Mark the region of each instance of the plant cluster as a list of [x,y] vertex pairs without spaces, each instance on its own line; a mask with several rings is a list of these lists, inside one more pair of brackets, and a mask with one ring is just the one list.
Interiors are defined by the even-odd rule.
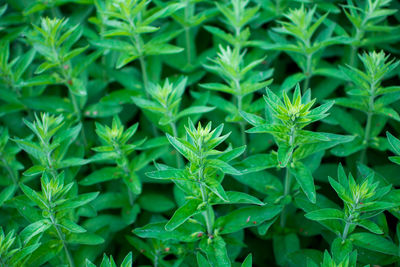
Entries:
[[398,43],[400,39],[400,3],[390,0],[343,0],[321,1],[269,0],[3,0],[0,5],[0,267],[39,266],[122,266],[191,266],[210,267],[293,266],[316,267],[399,266],[400,260],[400,76]]

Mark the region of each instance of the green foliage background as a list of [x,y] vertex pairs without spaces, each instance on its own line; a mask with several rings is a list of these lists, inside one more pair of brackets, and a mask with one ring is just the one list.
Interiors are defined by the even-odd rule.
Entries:
[[400,2],[388,0],[345,1],[215,0],[1,0],[0,9],[0,266],[310,266],[398,266],[400,262],[400,190],[400,139],[400,83],[399,78]]

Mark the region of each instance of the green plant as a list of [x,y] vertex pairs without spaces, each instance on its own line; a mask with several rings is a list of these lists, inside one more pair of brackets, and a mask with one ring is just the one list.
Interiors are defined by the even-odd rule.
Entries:
[[[160,29],[151,25],[155,20],[169,16],[178,9],[182,8],[181,4],[173,3],[161,9],[157,8],[148,9],[148,1],[142,0],[127,0],[125,1],[118,1],[113,5],[106,5],[101,1],[97,1],[97,6],[101,15],[106,16],[101,21],[93,20],[91,21],[98,23],[102,28],[107,27],[101,33],[103,37],[114,37],[114,39],[101,39],[92,41],[93,44],[100,47],[119,51],[121,52],[116,63],[116,68],[121,68],[135,59],[139,59],[141,68],[144,89],[147,89],[149,81],[145,58],[147,56],[179,53],[183,49],[167,43],[176,36],[178,32],[174,33],[170,31],[164,32],[160,32],[157,36],[153,36],[151,40],[147,41],[144,37],[145,34],[149,34],[157,31]],[[118,40],[115,37],[121,37],[125,40]]]
[[[281,210],[278,206],[266,205],[256,198],[246,194],[232,191],[226,192],[221,184],[225,174],[237,175],[241,173],[228,163],[244,153],[245,146],[234,149],[230,147],[224,151],[215,150],[230,134],[222,135],[223,124],[212,130],[209,122],[204,128],[199,122],[197,129],[189,119],[187,130],[186,140],[167,135],[170,142],[178,152],[184,156],[189,162],[185,169],[176,169],[162,165],[158,165],[159,171],[147,173],[150,178],[172,180],[182,192],[181,198],[184,202],[175,212],[171,219],[167,222],[153,223],[133,231],[141,237],[154,238],[165,240],[171,239],[183,242],[195,242],[200,241],[199,245],[201,250],[205,253],[209,262],[216,266],[226,266],[230,261],[226,249],[226,244],[224,240],[224,235],[234,233],[244,228],[257,225],[271,218]],[[214,209],[215,205],[236,203],[261,205],[257,207],[251,207],[235,210],[222,217],[216,218]],[[186,236],[188,232],[192,233]]]
[[[310,79],[316,74],[329,75],[335,75],[323,70],[325,69],[319,66],[323,52],[327,47],[344,42],[345,40],[342,36],[332,37],[333,32],[330,28],[320,32],[317,31],[326,19],[329,13],[327,13],[315,19],[316,6],[308,10],[303,5],[299,9],[290,9],[288,13],[284,15],[288,21],[279,21],[281,27],[277,27],[272,30],[280,35],[270,34],[271,38],[276,44],[267,43],[261,44],[262,49],[284,51],[297,63],[303,73],[291,75],[291,79],[298,83],[304,79],[303,90],[309,90]],[[293,37],[295,40],[286,40],[283,36]]]
[[398,113],[392,108],[389,105],[396,101],[400,96],[399,92],[400,88],[396,86],[383,87],[382,82],[397,67],[400,61],[388,60],[390,58],[383,51],[379,52],[372,52],[368,54],[363,54],[360,58],[363,64],[365,72],[350,66],[342,71],[347,79],[353,84],[347,90],[348,97],[336,98],[335,102],[337,105],[361,111],[365,113],[367,117],[364,130],[361,125],[350,113],[338,112],[336,118],[344,129],[356,137],[353,141],[335,149],[334,153],[339,156],[346,156],[361,150],[360,162],[364,162],[366,157],[366,151],[368,147],[383,150],[387,150],[386,139],[378,137],[388,118],[397,120],[400,120]]
[[77,224],[71,211],[88,203],[97,197],[98,192],[82,194],[78,195],[77,190],[72,190],[74,186],[74,182],[66,183],[65,171],[59,172],[59,170],[74,166],[78,166],[86,163],[84,159],[71,157],[64,159],[69,147],[79,133],[81,125],[74,126],[68,129],[64,127],[63,116],[56,117],[43,113],[40,118],[36,117],[36,119],[33,123],[26,121],[24,122],[36,136],[38,142],[34,142],[28,139],[15,139],[15,142],[38,163],[25,171],[23,175],[30,176],[41,175],[41,191],[36,191],[23,184],[20,184],[21,189],[29,200],[32,201],[31,206],[37,206],[38,209],[34,208],[27,210],[24,206],[24,201],[16,205],[22,214],[31,224],[24,229],[21,235],[25,237],[25,243],[38,235],[48,232],[50,238],[47,242],[52,242],[52,247],[51,251],[39,251],[42,253],[48,253],[46,257],[43,255],[35,255],[38,264],[42,263],[43,259],[49,260],[59,254],[60,249],[64,249],[66,261],[70,266],[74,266],[74,262],[67,244],[95,244],[102,243],[104,240],[100,237],[93,234],[86,234],[87,230]]
[[[384,34],[397,29],[383,23],[389,16],[396,13],[396,9],[387,8],[390,4],[392,0],[386,0],[382,1],[378,0],[371,0],[363,3],[359,2],[347,1],[347,5],[343,5],[343,9],[346,16],[351,23],[353,27],[351,35],[349,63],[349,65],[353,67],[357,65],[357,55],[359,47],[378,44],[382,42],[389,42],[396,41],[397,37],[397,33],[390,37],[389,37]],[[381,33],[377,36],[375,33]]]
[[[353,246],[357,246],[374,251],[378,251],[389,254],[398,254],[393,250],[396,246],[390,241],[378,235],[384,234],[383,230],[374,222],[369,219],[388,210],[398,205],[390,201],[391,185],[381,186],[379,181],[374,180],[374,174],[372,171],[368,176],[356,181],[350,173],[347,178],[343,166],[339,165],[338,172],[338,181],[329,177],[329,182],[339,197],[344,203],[344,209],[342,210],[332,207],[327,207],[321,208],[305,204],[304,208],[307,212],[305,216],[309,219],[317,221],[334,233],[337,237],[332,244],[332,250],[339,250],[342,258],[353,251]],[[353,233],[357,226],[365,229],[368,232],[359,232]],[[384,249],[381,245],[386,243]]]
[[30,243],[28,239],[21,244],[17,244],[17,238],[13,230],[9,232],[5,235],[3,228],[0,228],[0,263],[4,266],[9,266],[24,265],[28,259],[30,254],[36,250],[40,245],[36,240],[32,240]]
[[400,139],[400,94],[399,63],[400,17],[398,1],[376,0],[293,1],[289,0],[6,0],[0,3],[0,267],[97,266],[198,266],[203,267],[302,266],[397,266],[400,262]]
[[[100,266],[109,267],[116,266],[116,264],[112,256],[108,257],[105,255],[104,255],[101,263]],[[120,266],[123,267],[131,267],[132,265],[132,253],[130,252],[124,259]],[[95,267],[97,266],[88,260],[86,260],[86,267]]]
[[[317,108],[311,109],[316,100],[309,100],[310,91],[307,91],[304,96],[301,95],[300,86],[296,85],[292,102],[285,91],[283,93],[283,101],[276,95],[271,90],[267,89],[267,94],[264,98],[266,102],[269,113],[266,120],[256,115],[242,112],[242,116],[251,124],[255,127],[247,131],[250,133],[267,133],[272,135],[278,147],[277,152],[270,155],[266,164],[265,168],[270,168],[276,166],[286,169],[284,185],[283,198],[285,202],[290,201],[292,189],[292,176],[294,176],[297,182],[312,203],[316,203],[316,195],[314,181],[311,171],[303,164],[301,160],[311,155],[325,150],[342,142],[347,142],[352,139],[344,136],[304,130],[303,128],[312,123],[322,119],[328,116],[327,112],[332,106],[334,102],[329,102],[322,105]],[[281,216],[281,226],[285,226],[285,211]]]
[[210,61],[214,64],[212,65],[204,65],[208,70],[218,75],[224,80],[226,84],[218,83],[211,83],[201,84],[200,86],[206,89],[218,91],[230,94],[234,97],[234,101],[235,105],[230,104],[227,108],[223,107],[227,105],[217,105],[225,102],[224,99],[215,97],[214,103],[228,113],[226,120],[230,122],[235,122],[239,124],[241,136],[242,145],[247,145],[247,142],[245,132],[245,123],[240,116],[240,112],[245,111],[257,111],[257,109],[252,108],[252,99],[255,92],[272,83],[272,79],[263,81],[271,76],[271,71],[257,72],[253,70],[264,61],[264,58],[256,60],[247,64],[244,63],[244,59],[245,53],[240,53],[240,48],[236,47],[232,50],[229,46],[225,49],[220,45],[220,51],[217,58]]

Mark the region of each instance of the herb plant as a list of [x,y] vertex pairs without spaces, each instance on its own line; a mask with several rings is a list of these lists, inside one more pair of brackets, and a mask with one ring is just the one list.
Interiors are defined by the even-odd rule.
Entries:
[[399,1],[377,0],[294,1],[289,0],[44,0],[5,0],[0,3],[0,267],[28,266],[87,266],[214,266],[305,266],[398,266],[400,262],[400,181],[400,76],[398,43],[400,39]]

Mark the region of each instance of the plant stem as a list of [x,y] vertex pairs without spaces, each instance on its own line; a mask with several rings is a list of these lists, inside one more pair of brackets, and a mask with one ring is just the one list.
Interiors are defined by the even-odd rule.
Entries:
[[10,178],[11,178],[14,185],[16,185],[18,183],[17,178],[15,175],[15,174],[10,166],[6,160],[2,157],[1,162],[2,160],[3,164],[5,167],[10,176]]
[[[245,131],[246,130],[245,127],[245,123],[243,122],[239,122],[239,123],[241,134],[242,145],[245,146],[247,145],[247,139]],[[242,158],[245,158],[247,155],[247,150],[245,150],[242,156]]]
[[[124,155],[120,149],[118,144],[115,144],[114,147],[122,163],[122,164],[117,167],[119,167],[123,170],[126,176],[130,179],[131,176],[132,178],[132,172],[129,167],[128,164],[128,160],[126,156]],[[133,200],[133,196],[131,191],[130,188],[127,188],[128,194],[129,203],[132,207],[134,201]]]
[[358,47],[354,45],[352,45],[351,48],[350,58],[349,62],[349,66],[354,67],[355,65],[356,54],[358,50]]
[[[285,196],[290,195],[291,183],[291,175],[288,167],[286,167],[285,180],[284,193],[284,197],[287,197]],[[286,205],[285,205],[282,211],[280,219],[280,224],[283,229],[285,226],[287,213],[287,209]]]
[[208,201],[208,197],[205,189],[203,184],[202,183],[204,180],[203,174],[204,170],[204,164],[202,150],[202,145],[200,144],[199,150],[200,154],[199,156],[200,160],[198,174],[198,180],[199,182],[202,199],[206,204],[206,211],[202,212],[206,222],[207,231],[208,235],[212,235],[213,231],[213,219],[212,208]]
[[311,67],[312,61],[312,54],[308,54],[306,58],[307,58],[306,65],[306,74],[305,72],[306,79],[304,80],[303,89],[304,92],[308,89],[311,76],[312,76],[312,65]]
[[[286,166],[285,175],[285,182],[283,198],[284,198],[291,193],[291,174],[288,166]],[[289,144],[292,148],[295,144],[296,128],[294,124],[291,128],[289,142]],[[287,212],[286,204],[283,208],[281,215],[280,222],[281,227],[283,228],[285,227]],[[288,165],[290,165],[292,161],[292,154],[287,164]]]
[[354,211],[354,207],[353,205],[349,211],[349,214],[351,214],[347,217],[346,222],[342,236],[342,238],[344,241],[347,237],[349,230],[350,225],[352,224],[353,215]]
[[144,56],[140,56],[139,58],[142,74],[142,76],[144,87],[146,94],[147,98],[149,98],[149,95],[147,90],[148,88],[148,77],[146,67],[146,62],[144,58]]
[[[244,121],[240,121],[239,124],[240,128],[242,145],[244,146],[247,145],[247,140],[245,132],[245,123]],[[242,101],[243,97],[242,95],[238,95],[237,98],[237,103],[238,111],[239,115],[242,110]],[[238,91],[240,92],[240,82],[237,80],[235,80],[235,83]],[[246,157],[246,152],[245,150],[242,157]]]
[[61,241],[64,248],[65,253],[70,267],[75,267],[73,259],[69,251],[65,240],[62,233],[56,223],[55,220],[53,212],[50,209],[49,214],[50,212],[50,218],[53,225],[56,231],[58,236]]
[[370,133],[371,127],[372,116],[373,114],[372,112],[368,112],[367,117],[367,121],[365,129],[365,134],[363,142],[363,144],[366,144],[366,147],[362,150],[360,158],[360,162],[363,164],[366,158],[366,153],[368,145]]
[[159,256],[159,252],[158,249],[155,253],[154,257],[154,261],[153,265],[154,267],[158,267],[158,260]]
[[[183,159],[181,155],[181,154],[176,151],[175,150],[176,156],[176,163],[178,168],[181,169],[183,166]],[[174,137],[177,138],[178,138],[178,134],[176,124],[175,122],[171,122],[170,125],[172,129]]]
[[191,66],[191,52],[190,35],[190,28],[188,27],[186,27],[184,28],[185,32],[186,50],[187,61],[187,65]]
[[345,227],[342,235],[342,239],[344,240],[346,239],[348,234],[349,228],[351,224],[349,221],[346,221]]
[[[187,65],[191,66],[191,56],[192,52],[190,36],[190,27],[189,27],[185,25],[184,29],[185,33],[186,51],[187,61]],[[190,2],[191,1],[187,0],[184,12],[185,16],[185,23],[189,20],[191,16],[190,11],[191,5],[190,7]]]
[[208,198],[205,191],[204,187],[201,183],[200,186],[200,188],[202,196],[203,201],[207,203],[206,206],[206,211],[205,211],[202,213],[205,219],[206,223],[207,231],[209,235],[211,235],[213,231],[212,214],[212,208],[209,204],[208,202]]
[[[68,66],[70,70],[71,68],[71,64],[63,61],[54,45],[53,44],[52,48],[55,55],[59,64],[59,69],[64,79],[64,85],[68,88],[70,87],[68,86],[70,81],[72,82],[72,78],[69,72],[65,72],[67,71],[63,67]],[[83,124],[82,116],[80,107],[74,94],[71,90],[69,90],[69,94],[73,105],[75,114],[77,117],[78,121],[82,123]],[[81,136],[86,149],[88,147],[88,143],[86,137],[85,131],[83,126],[82,124],[81,132]]]
[[363,164],[366,158],[366,150],[367,150],[370,137],[371,128],[372,120],[374,105],[374,101],[375,97],[374,93],[375,87],[375,83],[374,80],[371,84],[370,89],[370,96],[368,105],[367,120],[364,133],[364,137],[363,144],[367,146],[362,150],[360,158],[360,162]]

